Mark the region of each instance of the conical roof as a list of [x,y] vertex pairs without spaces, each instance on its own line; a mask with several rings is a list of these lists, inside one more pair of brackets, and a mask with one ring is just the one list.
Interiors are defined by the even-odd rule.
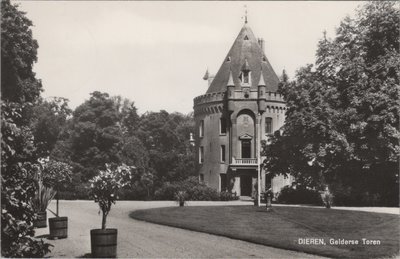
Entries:
[[266,85],[263,74],[261,73],[260,72],[260,77],[259,81],[258,86],[266,86]]
[[261,70],[262,72],[266,87],[266,91],[276,92],[277,91],[279,80],[272,67],[267,59],[254,34],[246,22],[245,23],[227,55],[215,77],[209,87],[206,93],[221,92],[226,91],[226,87],[229,79],[230,70],[232,72],[235,89],[240,89],[241,87],[239,77],[241,70],[244,65],[249,67],[251,72],[251,88],[257,89],[258,84],[260,80]]
[[234,83],[232,73],[233,72],[229,71],[229,77],[228,81],[227,86],[235,86]]

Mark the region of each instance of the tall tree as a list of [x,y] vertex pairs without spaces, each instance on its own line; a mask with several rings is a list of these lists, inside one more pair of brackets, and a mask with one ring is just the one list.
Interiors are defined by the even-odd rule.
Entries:
[[141,116],[139,129],[137,135],[142,141],[149,152],[149,160],[150,167],[154,169],[156,173],[156,185],[166,181],[175,181],[182,180],[195,173],[193,154],[189,142],[190,133],[194,131],[193,115],[186,116],[178,113],[169,113],[163,110],[159,112],[150,112]]
[[70,134],[71,140],[70,140],[72,152],[71,160],[79,166],[75,170],[80,172],[83,180],[86,181],[94,176],[99,169],[103,169],[106,163],[114,163],[118,164],[121,162],[120,155],[120,151],[122,144],[122,130],[119,121],[120,116],[114,101],[110,97],[107,93],[96,92],[92,93],[90,99],[77,107],[73,113],[72,126]]
[[332,40],[325,37],[318,43],[317,57],[315,69],[310,65],[299,70],[294,82],[281,85],[280,91],[286,99],[288,108],[286,122],[282,136],[277,135],[270,146],[265,149],[268,158],[265,162],[266,169],[276,173],[288,172],[316,186],[329,184],[339,197],[346,188],[349,195],[358,199],[357,194],[361,195],[366,203],[372,204],[378,202],[387,205],[398,205],[398,174],[396,168],[397,160],[400,153],[399,140],[399,114],[400,110],[399,95],[400,90],[399,83],[400,71],[399,36],[400,16],[397,2],[370,2],[361,7],[355,19],[348,17],[344,19],[337,30],[336,37]]
[[32,70],[33,65],[37,60],[37,53],[38,45],[37,41],[33,39],[31,30],[32,22],[26,17],[24,12],[18,10],[16,5],[11,5],[9,0],[2,0],[1,5],[2,10],[1,43],[1,91],[2,99],[18,103],[30,102],[34,102],[40,95],[42,88],[40,80],[36,79],[35,74]]
[[31,28],[32,24],[23,12],[19,11],[16,5],[12,5],[9,0],[1,0],[1,7],[1,70],[2,74],[1,79],[1,189],[1,254],[5,257],[43,257],[49,250],[49,245],[33,238],[34,234],[32,223],[35,217],[32,205],[32,199],[35,194],[34,176],[38,167],[36,148],[33,141],[33,136],[29,126],[31,108],[40,95],[41,87],[40,81],[35,78],[32,67],[37,58],[38,43],[32,37]]

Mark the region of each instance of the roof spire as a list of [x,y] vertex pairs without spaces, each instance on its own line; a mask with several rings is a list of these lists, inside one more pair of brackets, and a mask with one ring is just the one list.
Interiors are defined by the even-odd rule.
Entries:
[[261,68],[261,72],[259,81],[258,86],[266,86],[266,84],[264,78],[262,69]]
[[229,73],[229,77],[228,81],[227,86],[234,86],[233,78],[231,69]]
[[246,25],[248,23],[248,19],[247,21],[248,14],[247,5],[244,5],[245,11],[245,23]]
[[203,75],[203,80],[208,80],[209,78],[208,66],[207,69],[204,76]]

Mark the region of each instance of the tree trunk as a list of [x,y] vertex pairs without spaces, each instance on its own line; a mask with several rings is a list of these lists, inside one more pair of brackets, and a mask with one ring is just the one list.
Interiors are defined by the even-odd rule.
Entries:
[[102,229],[106,229],[106,220],[107,214],[104,210],[102,216]]
[[56,190],[56,217],[59,217],[59,201],[58,190]]

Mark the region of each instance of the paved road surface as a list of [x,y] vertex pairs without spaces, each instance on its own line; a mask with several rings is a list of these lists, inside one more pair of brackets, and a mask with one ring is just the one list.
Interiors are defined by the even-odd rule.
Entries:
[[[140,201],[118,201],[109,214],[107,227],[118,228],[118,258],[125,258],[142,257],[151,258],[159,257],[179,258],[248,258],[252,257],[265,258],[310,258],[314,256],[306,254],[264,246],[251,243],[218,236],[170,227],[138,221],[130,218],[128,213],[134,210],[159,207],[176,206],[175,202],[161,201],[144,202]],[[87,256],[90,252],[90,229],[100,228],[101,222],[101,217],[98,213],[98,206],[92,201],[60,201],[60,216],[68,216],[69,231],[67,239],[55,240],[48,241],[55,245],[50,256],[55,257],[78,257]],[[223,205],[227,202],[190,202],[189,205]],[[37,236],[48,234],[48,228],[43,228],[36,231]],[[235,201],[227,204],[250,204],[249,202]],[[55,207],[54,200],[49,208],[54,211]],[[53,217],[49,211],[47,217]]]

